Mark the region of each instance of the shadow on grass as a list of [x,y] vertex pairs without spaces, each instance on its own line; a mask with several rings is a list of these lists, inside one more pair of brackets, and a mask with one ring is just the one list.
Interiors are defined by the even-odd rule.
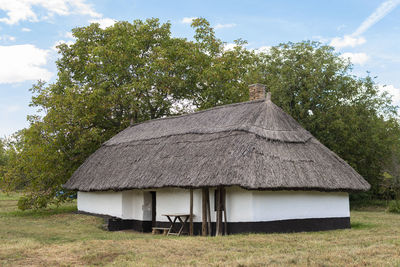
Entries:
[[370,229],[376,227],[376,225],[368,223],[356,222],[351,222],[351,229],[360,230],[366,229]]

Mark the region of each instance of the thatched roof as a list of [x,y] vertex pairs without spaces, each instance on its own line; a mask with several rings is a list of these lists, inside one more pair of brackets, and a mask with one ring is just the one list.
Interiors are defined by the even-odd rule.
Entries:
[[350,191],[368,190],[370,186],[352,167],[323,145],[304,129],[290,116],[268,99],[253,101],[223,106],[185,115],[153,120],[131,126],[121,132],[106,142],[78,168],[64,187],[82,191],[117,190],[174,187],[196,188],[208,186],[238,186],[248,189],[287,190]]

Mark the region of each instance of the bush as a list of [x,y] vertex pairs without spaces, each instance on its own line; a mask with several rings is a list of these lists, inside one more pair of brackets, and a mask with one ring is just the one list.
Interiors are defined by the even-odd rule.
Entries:
[[40,209],[48,207],[46,206],[51,202],[47,199],[49,198],[45,195],[43,196],[24,196],[20,197],[17,204],[19,209],[23,211],[29,209]]
[[400,200],[392,200],[394,201],[390,201],[388,205],[387,211],[389,212],[396,213],[400,213]]

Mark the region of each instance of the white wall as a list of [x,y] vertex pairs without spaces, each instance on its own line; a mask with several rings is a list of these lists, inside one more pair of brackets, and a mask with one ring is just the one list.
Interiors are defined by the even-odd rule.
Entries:
[[[164,189],[158,189],[156,193],[156,221],[168,221],[167,217],[162,214],[167,214],[182,213],[189,214],[190,210],[190,193],[189,189],[166,188]],[[201,216],[202,212],[201,208],[202,202],[202,194],[201,189],[196,189],[198,190],[193,190],[193,215],[194,213],[193,222],[201,222],[202,220]]]
[[[253,216],[252,199],[252,192],[247,190],[242,189],[237,187],[226,188],[226,204],[227,222],[231,222],[252,221]],[[214,199],[214,192],[212,196]]]
[[[250,191],[242,189],[238,187],[229,187],[226,195],[227,215],[228,222],[265,221],[311,218],[350,217],[348,193],[330,192],[280,191]],[[151,195],[149,191],[137,190],[128,190],[130,191],[116,192],[111,191],[103,192],[78,192],[78,210],[99,214],[109,215],[125,219],[147,220],[151,220]],[[189,206],[190,194],[188,189],[165,188],[156,190],[156,221],[169,221],[161,214],[182,213],[189,213]],[[193,206],[194,222],[202,222],[201,198],[202,196],[201,189],[196,189],[194,192]],[[215,221],[214,202],[214,189],[210,189],[210,204],[212,221]]]
[[[350,215],[348,194],[341,192],[324,192],[302,191],[251,191],[242,189],[238,187],[228,187],[226,195],[226,200],[227,218],[228,222],[267,221],[295,219],[314,218],[349,217]],[[189,213],[189,190],[181,189],[161,189],[157,191],[157,221],[168,221],[162,214],[185,213]],[[193,209],[195,222],[201,222],[201,189],[194,190],[194,198]],[[214,200],[214,193],[215,189],[210,189],[210,204],[212,221],[215,221]]]
[[78,192],[78,210],[97,214],[108,215],[124,219],[151,220],[151,193],[140,190],[129,190],[127,191],[122,191],[116,192],[112,191],[96,192]]
[[293,191],[276,191],[270,192],[254,191],[252,194],[252,210],[253,212],[252,221],[268,221],[293,219],[316,218],[343,217],[350,217],[349,200],[348,193],[338,192],[315,192]]
[[122,218],[122,192],[117,192],[107,191],[105,192],[78,192],[77,198],[77,202],[78,210],[96,214],[109,215],[117,217]]
[[[120,217],[124,219],[147,220],[151,220],[151,197],[150,193],[140,190],[131,190],[127,191],[122,191],[122,217]],[[150,195],[150,200],[148,200],[148,195]]]

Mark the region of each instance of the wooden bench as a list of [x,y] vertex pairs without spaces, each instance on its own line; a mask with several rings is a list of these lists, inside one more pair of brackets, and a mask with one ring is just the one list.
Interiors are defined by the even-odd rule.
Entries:
[[162,232],[164,234],[162,235],[167,235],[170,228],[158,227],[152,227],[152,234],[155,235],[153,234],[158,234]]

